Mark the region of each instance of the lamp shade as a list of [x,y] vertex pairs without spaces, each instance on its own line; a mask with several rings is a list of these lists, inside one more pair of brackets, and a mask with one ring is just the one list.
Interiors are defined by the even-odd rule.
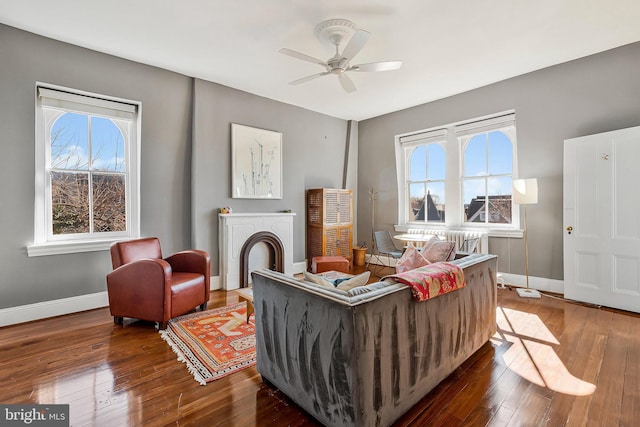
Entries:
[[513,181],[513,203],[518,204],[534,204],[538,203],[538,192],[537,179],[533,178],[531,179],[518,179]]

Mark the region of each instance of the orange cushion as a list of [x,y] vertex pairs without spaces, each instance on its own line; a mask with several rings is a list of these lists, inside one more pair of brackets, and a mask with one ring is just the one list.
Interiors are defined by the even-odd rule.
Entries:
[[339,271],[345,273],[349,273],[349,262],[346,258],[339,256],[323,256],[319,257],[312,257],[312,273],[320,273],[328,271]]

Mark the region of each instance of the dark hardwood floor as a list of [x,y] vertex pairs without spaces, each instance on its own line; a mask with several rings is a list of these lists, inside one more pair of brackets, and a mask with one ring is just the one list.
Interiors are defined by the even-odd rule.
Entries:
[[[640,426],[640,317],[634,314],[572,303],[550,296],[537,300],[519,298],[513,290],[498,290],[498,334],[398,421],[397,426],[485,426]],[[262,383],[254,366],[203,386],[197,383],[150,323],[126,320],[123,327],[114,324],[106,308],[0,329],[0,403],[70,403],[71,425],[122,426],[129,425],[220,426],[290,426],[317,425],[314,421],[279,391]],[[238,302],[236,294],[214,290],[209,307],[221,306]]]

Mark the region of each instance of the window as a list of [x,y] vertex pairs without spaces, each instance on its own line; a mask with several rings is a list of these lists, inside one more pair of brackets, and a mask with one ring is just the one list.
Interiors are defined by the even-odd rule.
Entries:
[[107,249],[113,240],[139,236],[139,199],[138,152],[140,108],[139,103],[38,84],[36,105],[36,188],[34,244],[28,247],[29,256]]
[[411,138],[404,138],[406,162],[406,181],[405,192],[409,192],[406,198],[408,203],[407,210],[407,218],[409,222],[426,222],[445,223],[445,193],[446,171],[445,143],[446,131],[436,131],[428,133],[415,135]]
[[479,123],[457,127],[456,132],[462,152],[463,165],[462,176],[462,189],[464,212],[464,222],[478,224],[512,224],[512,208],[513,150],[513,141],[515,141],[515,124],[512,120],[501,117],[488,123],[486,119]]
[[516,150],[515,113],[505,112],[494,116],[461,123],[455,123],[440,128],[403,135],[396,137],[396,154],[398,171],[399,209],[398,230],[430,226],[456,228],[488,228],[493,231],[519,228],[519,210],[512,210],[512,181],[516,175]]

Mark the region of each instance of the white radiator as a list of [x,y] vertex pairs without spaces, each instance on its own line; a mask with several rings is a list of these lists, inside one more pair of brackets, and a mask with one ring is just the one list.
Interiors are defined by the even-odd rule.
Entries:
[[409,229],[406,233],[413,234],[418,234],[437,235],[442,239],[456,242],[456,249],[459,249],[460,247],[466,239],[476,238],[480,239],[476,248],[475,252],[480,253],[489,253],[488,233],[483,231],[467,230],[441,229]]

